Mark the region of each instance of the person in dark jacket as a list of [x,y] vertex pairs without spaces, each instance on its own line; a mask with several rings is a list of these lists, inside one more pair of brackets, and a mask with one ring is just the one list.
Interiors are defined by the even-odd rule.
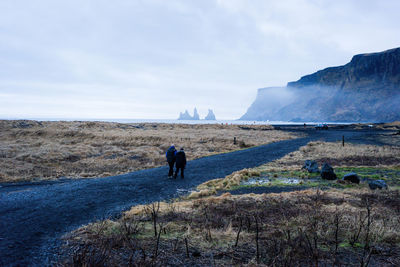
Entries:
[[176,150],[174,145],[172,144],[168,149],[166,153],[166,158],[169,165],[169,170],[168,177],[171,177],[173,175],[173,171],[175,162],[175,156]]
[[184,169],[186,165],[186,156],[183,148],[179,148],[181,149],[175,153],[176,163],[176,171],[174,177],[175,179],[177,176],[180,169],[181,171],[181,177],[183,180],[184,176]]

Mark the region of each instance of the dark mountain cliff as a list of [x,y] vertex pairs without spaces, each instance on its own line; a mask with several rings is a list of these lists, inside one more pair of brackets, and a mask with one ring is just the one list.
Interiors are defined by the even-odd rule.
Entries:
[[[291,97],[277,109],[273,94],[266,89],[260,89],[255,101],[241,119],[252,120],[319,121],[366,121],[375,122],[400,120],[400,47],[382,52],[356,55],[347,65],[327,68],[310,75],[306,75],[297,81],[288,83],[286,87],[275,88],[275,96],[280,92]],[[285,102],[280,99],[280,103]]]
[[302,77],[301,79],[295,82],[289,82],[287,86],[297,87],[301,87],[317,85],[322,86],[333,86],[352,89],[355,87],[363,88],[369,85],[393,85],[400,86],[400,48],[383,51],[385,52],[355,55],[349,63],[343,66],[326,68],[313,74]]

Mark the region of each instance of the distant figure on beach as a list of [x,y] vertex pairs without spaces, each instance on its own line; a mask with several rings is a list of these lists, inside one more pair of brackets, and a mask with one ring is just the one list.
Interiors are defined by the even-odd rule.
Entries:
[[184,169],[186,165],[186,156],[183,148],[179,148],[181,149],[179,151],[175,153],[176,165],[176,171],[174,177],[175,179],[177,176],[180,169],[181,171],[181,177],[183,180],[184,176]]
[[169,170],[168,177],[171,177],[173,174],[173,172],[175,161],[176,160],[175,157],[176,150],[174,144],[171,144],[171,145],[168,149],[166,153],[166,158],[169,165]]

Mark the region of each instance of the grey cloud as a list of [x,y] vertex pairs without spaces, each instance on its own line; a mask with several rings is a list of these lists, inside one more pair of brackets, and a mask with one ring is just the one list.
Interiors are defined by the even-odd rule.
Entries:
[[[275,85],[282,85],[303,75],[328,66],[345,64],[353,54],[382,50],[399,45],[400,28],[396,14],[400,7],[398,1],[316,1],[306,0],[262,1],[228,0],[186,1],[172,0],[100,1],[3,0],[0,5],[0,93],[14,96],[0,98],[0,117],[8,117],[13,115],[28,116],[36,112],[46,116],[60,115],[120,117],[155,118],[166,116],[174,119],[181,110],[195,106],[201,109],[213,108],[218,118],[239,118],[255,97],[257,88]],[[52,103],[66,103],[54,106]],[[117,108],[111,101],[122,107]],[[75,109],[72,115],[71,104]]]

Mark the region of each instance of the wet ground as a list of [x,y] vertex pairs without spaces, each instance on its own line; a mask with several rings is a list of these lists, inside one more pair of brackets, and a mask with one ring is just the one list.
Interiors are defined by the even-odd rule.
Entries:
[[307,129],[281,126],[281,130],[303,132],[307,137],[292,140],[288,140],[260,146],[234,152],[206,157],[188,162],[184,179],[171,180],[166,177],[168,171],[167,167],[163,167],[139,171],[123,175],[94,179],[66,180],[53,182],[15,184],[0,184],[0,266],[40,266],[49,265],[56,256],[61,236],[66,233],[84,224],[109,217],[117,217],[125,210],[134,205],[173,198],[191,190],[207,180],[224,177],[238,170],[255,167],[282,157],[313,140],[338,141],[345,137],[346,142],[376,144],[386,144],[378,138],[384,132],[373,130],[336,129],[325,131],[316,131],[311,128]]

